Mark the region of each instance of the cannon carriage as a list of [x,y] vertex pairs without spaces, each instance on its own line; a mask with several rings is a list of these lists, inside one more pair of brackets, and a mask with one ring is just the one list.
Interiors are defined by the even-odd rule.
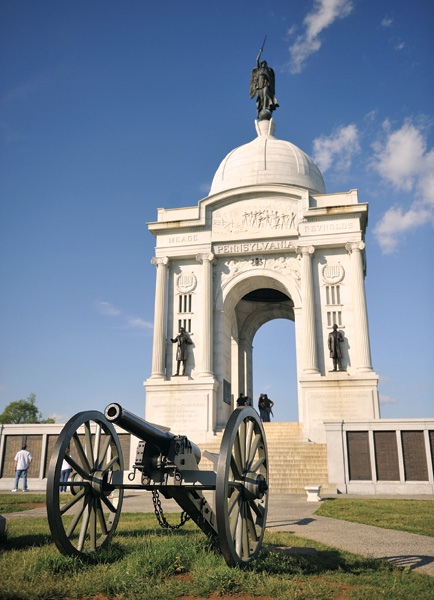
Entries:
[[[47,514],[52,537],[60,552],[67,555],[79,555],[91,553],[108,545],[116,529],[122,508],[124,490],[145,490],[153,492],[154,500],[159,492],[166,498],[173,498],[185,513],[209,536],[217,542],[227,563],[232,566],[250,563],[259,554],[266,525],[268,498],[268,462],[266,441],[263,426],[255,410],[249,407],[236,409],[229,419],[224,432],[218,456],[206,453],[213,465],[213,470],[199,470],[201,455],[199,447],[182,435],[177,435],[149,423],[114,403],[107,406],[103,414],[97,411],[84,411],[72,417],[63,429],[55,445],[49,466],[47,488]],[[119,438],[114,425],[139,438],[134,466],[125,470]],[[67,482],[60,481],[64,459],[74,472]],[[71,491],[72,499],[66,502],[59,491],[63,485]],[[214,509],[204,495],[206,491],[214,492]]]

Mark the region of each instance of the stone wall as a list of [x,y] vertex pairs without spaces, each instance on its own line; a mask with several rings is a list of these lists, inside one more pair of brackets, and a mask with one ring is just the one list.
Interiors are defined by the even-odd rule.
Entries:
[[329,480],[337,484],[338,491],[342,493],[395,494],[434,494],[434,419],[413,419],[409,420],[395,419],[379,419],[367,421],[325,421]]
[[[13,489],[15,476],[14,465],[14,457],[25,443],[33,458],[28,471],[28,484],[30,491],[39,490],[45,490],[50,459],[57,439],[63,427],[63,424],[43,424],[39,425],[0,425],[0,490],[9,490]],[[116,427],[124,459],[125,469],[130,468],[134,461],[137,442],[135,438],[121,429]]]

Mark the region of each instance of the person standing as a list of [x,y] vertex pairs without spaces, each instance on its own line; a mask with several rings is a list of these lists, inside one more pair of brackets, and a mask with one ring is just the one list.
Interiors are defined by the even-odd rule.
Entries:
[[12,492],[17,492],[20,477],[22,476],[23,480],[23,492],[28,492],[27,483],[27,471],[33,459],[29,451],[27,451],[27,446],[28,445],[24,444],[21,450],[16,454],[15,459],[15,482],[14,489],[12,489]]
[[267,421],[267,412],[265,408],[264,394],[261,393],[259,397],[258,405],[260,418],[262,422]]
[[[61,474],[60,482],[66,483],[72,471],[71,465],[67,462],[66,457],[66,455],[62,463]],[[67,491],[67,487],[63,484],[60,488],[60,492],[65,492]],[[68,449],[67,447],[65,454],[69,455],[70,451],[69,447]]]
[[271,416],[275,416],[273,414],[272,407],[274,406],[274,402],[269,399],[267,394],[263,394],[264,397],[263,400],[265,406],[265,410],[267,415],[267,418],[263,420],[266,422],[270,422],[271,420]]
[[238,408],[247,406],[248,405],[247,398],[243,395],[245,394],[241,392],[236,402]]

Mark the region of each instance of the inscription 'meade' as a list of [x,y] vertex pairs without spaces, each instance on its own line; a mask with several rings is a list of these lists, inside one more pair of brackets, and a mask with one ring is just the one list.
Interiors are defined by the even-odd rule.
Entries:
[[181,235],[179,236],[173,236],[169,237],[169,243],[172,244],[191,243],[199,241],[199,236],[197,235]]
[[344,221],[340,222],[333,223],[315,224],[301,224],[302,234],[321,234],[337,232],[344,231],[351,231],[355,230],[355,226],[354,222],[350,221]]

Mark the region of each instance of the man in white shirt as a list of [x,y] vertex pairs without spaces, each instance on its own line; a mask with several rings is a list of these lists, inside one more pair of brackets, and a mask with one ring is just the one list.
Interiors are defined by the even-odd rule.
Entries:
[[11,491],[15,493],[18,489],[19,480],[22,475],[23,479],[23,492],[27,492],[27,471],[32,461],[32,457],[29,451],[27,451],[27,446],[23,445],[21,450],[16,454],[15,459],[15,471],[16,472],[14,489]]

